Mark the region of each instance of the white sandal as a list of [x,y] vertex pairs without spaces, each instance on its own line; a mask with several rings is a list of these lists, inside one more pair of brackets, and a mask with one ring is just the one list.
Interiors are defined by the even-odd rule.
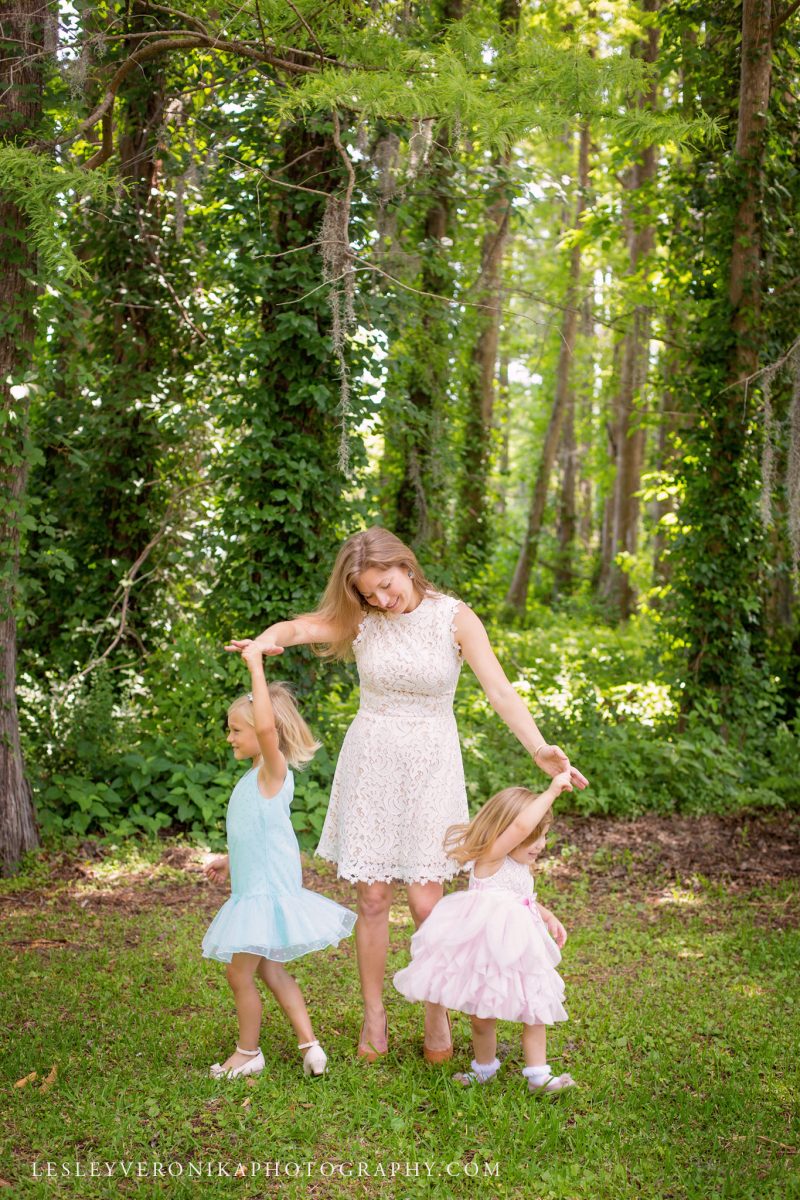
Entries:
[[237,1045],[235,1051],[246,1056],[252,1061],[227,1069],[218,1063],[212,1064],[209,1073],[212,1078],[233,1078],[260,1074],[265,1069],[265,1061],[261,1049],[251,1050],[245,1050]]
[[322,1076],[326,1069],[327,1057],[318,1040],[297,1045],[299,1049],[306,1052],[303,1057],[303,1069],[304,1075],[311,1075],[315,1077]]
[[535,1084],[533,1080],[528,1077],[528,1091],[534,1094],[539,1093],[555,1094],[577,1086],[576,1082],[570,1074],[563,1074],[559,1076],[551,1076],[540,1084]]

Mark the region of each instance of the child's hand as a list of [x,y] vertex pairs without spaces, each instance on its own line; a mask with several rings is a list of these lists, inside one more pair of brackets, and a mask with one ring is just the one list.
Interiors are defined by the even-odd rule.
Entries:
[[551,779],[549,789],[558,795],[565,791],[569,791],[573,790],[571,779],[571,773],[569,768],[567,770],[560,772]]
[[250,641],[244,644],[240,652],[241,656],[244,661],[251,669],[254,667],[260,667],[263,661],[263,653],[262,648],[257,641]]
[[223,855],[212,860],[206,866],[204,870],[205,875],[214,883],[224,883],[229,876],[229,860],[227,855]]
[[540,907],[540,911],[544,922],[549,933],[559,948],[563,947],[567,939],[567,933],[564,927],[558,919],[550,912]]

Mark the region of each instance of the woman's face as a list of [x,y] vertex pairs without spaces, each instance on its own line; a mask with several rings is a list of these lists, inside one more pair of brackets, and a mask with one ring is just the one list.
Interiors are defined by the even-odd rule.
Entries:
[[419,602],[413,584],[406,568],[396,566],[387,569],[369,568],[354,579],[355,585],[364,600],[371,606],[382,610],[391,616],[414,610]]

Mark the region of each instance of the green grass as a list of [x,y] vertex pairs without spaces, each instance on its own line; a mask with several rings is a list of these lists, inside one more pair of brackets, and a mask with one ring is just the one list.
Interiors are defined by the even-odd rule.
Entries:
[[[518,1028],[501,1025],[502,1072],[487,1088],[464,1091],[449,1079],[468,1059],[468,1021],[456,1017],[457,1062],[439,1069],[425,1066],[419,1055],[421,1013],[394,993],[389,1000],[390,1055],[372,1068],[353,1060],[360,1013],[353,943],[294,964],[330,1060],[330,1075],[319,1081],[304,1080],[289,1027],[269,1001],[261,1040],[269,1068],[255,1083],[212,1081],[205,1071],[231,1050],[237,1030],[223,967],[200,959],[199,940],[219,898],[194,872],[159,863],[161,848],[133,847],[82,866],[81,859],[30,859],[25,874],[0,883],[6,918],[3,928],[4,1124],[0,1176],[25,1196],[197,1196],[199,1186],[215,1196],[412,1197],[514,1196],[531,1200],[645,1200],[800,1197],[797,1151],[798,893],[791,883],[734,895],[718,885],[619,882],[618,891],[600,891],[588,873],[543,880],[539,893],[571,930],[563,962],[571,1020],[551,1033],[550,1062],[577,1077],[581,1089],[559,1098],[530,1098],[521,1085]],[[71,1163],[107,1162],[216,1163],[317,1163],[303,1178],[128,1178],[32,1178],[32,1162]],[[392,968],[405,963],[410,926],[407,910],[398,904],[392,929]],[[326,1176],[322,1164],[353,1162],[353,1176]],[[13,1083],[34,1070],[38,1079],[16,1089]],[[39,1086],[54,1065],[58,1076],[48,1089]],[[405,1174],[405,1163],[419,1163],[419,1176]]]

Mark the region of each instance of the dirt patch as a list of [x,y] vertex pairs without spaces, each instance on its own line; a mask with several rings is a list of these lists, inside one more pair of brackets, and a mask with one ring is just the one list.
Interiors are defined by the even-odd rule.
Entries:
[[549,872],[554,877],[567,879],[588,873],[596,883],[629,877],[644,882],[708,880],[738,891],[800,878],[800,813],[783,811],[778,813],[752,812],[727,816],[665,817],[650,815],[627,821],[572,817],[559,818],[552,835]]
[[[751,812],[726,816],[647,816],[625,821],[592,817],[559,816],[540,869],[559,889],[588,874],[593,892],[625,889],[653,893],[670,884],[689,885],[703,880],[739,892],[800,878],[800,812]],[[202,873],[207,856],[199,849],[183,844],[166,845],[158,860],[127,869],[123,866],[109,879],[105,868],[110,852],[100,843],[86,839],[76,854],[47,850],[41,855],[39,885],[5,895],[5,911],[38,909],[45,903],[54,908],[115,909],[136,912],[162,907],[212,916],[228,895],[227,885],[213,885]],[[303,855],[305,886],[354,909],[355,887],[336,876],[336,866],[312,855]],[[406,905],[405,888],[397,886],[395,899],[399,909]],[[454,886],[465,886],[464,876]]]

